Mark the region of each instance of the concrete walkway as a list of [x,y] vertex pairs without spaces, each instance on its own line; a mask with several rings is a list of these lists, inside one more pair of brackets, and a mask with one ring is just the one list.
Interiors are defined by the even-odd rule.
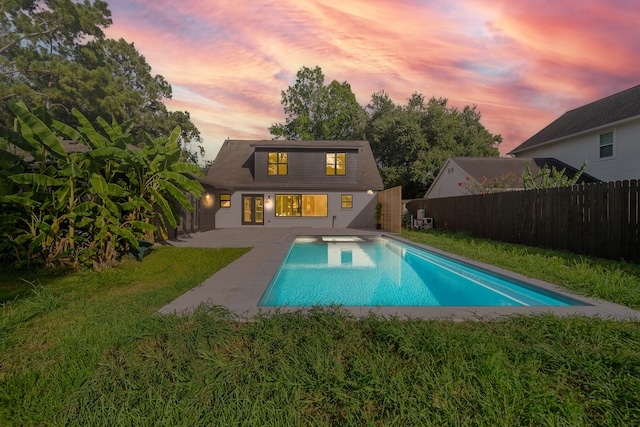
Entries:
[[[296,236],[338,235],[381,236],[381,231],[337,228],[260,228],[223,229],[183,236],[178,240],[169,242],[171,246],[211,248],[236,247],[252,247],[250,251],[197,286],[158,311],[163,314],[191,312],[201,304],[223,306],[245,320],[260,312],[295,311],[301,307],[284,307],[273,309],[258,306],[259,301],[285,256]],[[494,318],[517,314],[530,314],[551,313],[559,315],[575,315],[598,316],[604,318],[640,320],[640,312],[623,306],[600,300],[578,296],[547,282],[528,278],[515,273],[447,253],[447,256],[517,280],[527,282],[536,286],[585,302],[585,306],[547,307],[361,307],[342,307],[357,316],[373,313],[389,317],[394,316],[402,318],[431,318],[459,320],[471,318]],[[433,252],[446,254],[436,249],[412,243],[417,246],[422,246]]]

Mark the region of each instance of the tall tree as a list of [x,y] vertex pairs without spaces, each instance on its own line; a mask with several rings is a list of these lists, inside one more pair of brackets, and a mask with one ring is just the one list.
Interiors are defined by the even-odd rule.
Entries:
[[324,85],[325,77],[320,67],[313,68],[303,67],[298,71],[296,83],[283,92],[281,103],[287,117],[284,124],[274,124],[268,129],[275,138],[310,140],[355,140],[363,138],[366,118],[363,108],[359,105],[348,83],[334,80],[328,85]]
[[[92,3],[87,0],[83,3],[66,0],[7,0],[2,2],[0,18],[0,66],[2,77],[0,84],[0,99],[4,100],[17,97],[24,101],[51,106],[54,102],[59,88],[57,84],[61,78],[70,76],[69,59],[74,57],[78,47],[85,41],[104,38],[103,29],[111,24],[110,12],[105,2],[96,0]],[[12,115],[3,104],[3,121]]]
[[447,100],[432,98],[426,103],[423,96],[415,92],[405,105],[395,105],[385,92],[373,93],[371,102],[367,107],[369,119],[367,130],[367,138],[371,143],[373,152],[379,165],[385,187],[402,185],[404,198],[417,198],[423,196],[447,158],[458,156],[483,157],[498,157],[497,145],[502,141],[501,136],[489,133],[480,122],[481,117],[474,107],[464,107],[463,111],[447,107]]
[[94,123],[97,118],[106,114],[120,122],[127,122],[134,141],[144,141],[144,135],[148,134],[154,138],[168,134],[178,125],[182,128],[179,142],[188,159],[194,162],[205,153],[201,145],[202,141],[199,130],[191,121],[189,113],[181,111],[168,111],[162,100],[172,98],[172,87],[161,75],[152,75],[150,66],[135,48],[134,44],[124,40],[100,39],[89,43],[80,50],[76,60],[82,65],[81,77],[71,82],[69,92],[77,94],[83,105],[76,107]]
[[[74,124],[76,119],[71,112],[74,107],[85,113],[94,126],[98,126],[97,117],[111,117],[119,121],[127,120],[135,141],[143,141],[145,132],[154,137],[168,134],[178,124],[183,130],[179,140],[187,157],[194,161],[203,153],[199,131],[191,121],[188,112],[169,112],[162,100],[171,98],[171,87],[160,75],[152,76],[150,67],[132,44],[122,40],[105,39],[103,31],[111,23],[110,12],[106,3],[100,0],[78,2],[71,0],[2,0],[0,12],[0,100],[22,101],[31,106],[44,105],[55,119]],[[14,118],[6,102],[0,105],[0,123],[11,127]]]

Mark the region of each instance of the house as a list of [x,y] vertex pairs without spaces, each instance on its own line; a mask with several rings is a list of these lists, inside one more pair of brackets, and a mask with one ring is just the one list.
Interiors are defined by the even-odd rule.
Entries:
[[540,157],[555,158],[576,168],[580,168],[584,161],[588,162],[587,173],[603,181],[627,180],[640,178],[640,85],[639,85],[567,112],[517,147],[508,154],[518,157]]
[[[478,158],[456,157],[447,160],[425,195],[426,199],[461,196],[470,194],[465,183],[482,183],[485,179],[490,182],[499,180],[505,184],[505,188],[516,190],[525,189],[522,177],[527,162],[533,176],[537,175],[540,169],[546,167],[550,169],[554,168],[559,171],[565,169],[565,175],[572,178],[579,170],[553,158],[504,158],[490,157]],[[596,178],[584,173],[577,182],[598,182]]]
[[369,142],[363,141],[255,141],[227,140],[223,144],[206,177],[201,181],[208,190],[203,199],[200,230],[236,227],[350,227],[375,228],[375,206],[377,202],[377,192],[384,188]]

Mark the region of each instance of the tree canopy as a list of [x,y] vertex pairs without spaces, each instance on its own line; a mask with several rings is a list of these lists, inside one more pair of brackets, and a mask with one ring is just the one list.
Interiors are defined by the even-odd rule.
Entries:
[[202,153],[200,132],[191,121],[188,112],[169,112],[162,101],[172,97],[171,87],[161,75],[151,75],[151,67],[130,42],[105,38],[103,30],[111,24],[111,14],[106,3],[100,0],[78,2],[70,0],[32,0],[22,1],[11,0],[2,2],[2,13],[0,17],[0,100],[7,101],[0,105],[0,124],[11,127],[14,117],[8,106],[18,100],[32,106],[43,105],[55,119],[75,124],[74,107],[83,112],[93,125],[98,125],[97,117],[112,118],[129,126],[134,143],[144,141],[144,133],[156,137],[170,133],[175,126],[182,126],[179,141],[186,157],[195,162]]
[[357,140],[363,138],[365,118],[364,111],[357,101],[348,82],[340,83],[334,79],[329,85],[324,85],[325,77],[320,67],[313,68],[303,67],[298,71],[295,84],[282,93],[282,104],[287,117],[284,124],[274,124],[268,129],[275,138],[284,138],[290,140]]
[[461,112],[456,108],[447,106],[447,99],[432,97],[426,104],[423,95],[415,93],[409,98],[406,105],[396,105],[384,91],[373,94],[371,102],[367,107],[368,119],[366,134],[379,167],[386,188],[402,185],[404,198],[418,198],[423,196],[448,158],[457,156],[480,157],[498,157],[497,145],[502,141],[501,135],[492,135],[480,122],[481,116],[475,107],[465,106]]
[[386,188],[402,185],[404,198],[422,198],[448,157],[459,156],[482,157],[497,157],[499,153],[497,147],[503,141],[501,136],[492,134],[480,123],[481,117],[475,106],[466,106],[461,110],[448,106],[446,98],[432,98],[425,102],[424,96],[416,92],[408,100],[406,105],[396,105],[385,91],[375,92],[365,109],[358,104],[349,84],[334,81],[327,86],[324,85],[324,75],[319,66],[313,68],[303,67],[298,71],[296,83],[282,93],[282,106],[287,117],[284,124],[274,124],[268,129],[275,138],[310,140],[359,140],[366,138],[370,143]]

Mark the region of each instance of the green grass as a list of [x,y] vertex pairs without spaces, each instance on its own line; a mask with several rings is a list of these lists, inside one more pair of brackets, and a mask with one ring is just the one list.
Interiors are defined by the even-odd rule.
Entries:
[[403,230],[402,236],[423,244],[428,245],[472,259],[507,269],[534,278],[557,284],[586,296],[600,298],[636,309],[640,309],[640,264],[634,264],[574,255],[569,253],[475,238],[462,234],[449,234],[436,231],[420,232]]
[[[24,295],[3,305],[0,315],[0,425],[164,426],[263,425],[493,425],[504,426],[577,425],[628,426],[640,424],[640,324],[632,321],[611,321],[586,317],[521,316],[490,322],[385,319],[373,316],[358,319],[335,308],[257,317],[244,323],[222,307],[202,307],[188,317],[156,315],[158,309],[246,251],[161,248],[140,263],[128,262],[114,270],[54,276],[40,272],[36,284]],[[611,282],[636,280],[635,289],[614,293],[638,302],[638,269],[633,265],[614,263],[436,233],[418,233],[409,237],[471,257],[487,256],[498,265],[513,256],[521,257],[523,273],[531,276],[543,266],[570,286],[582,286],[586,294]],[[588,280],[591,268],[602,268],[596,279]]]

